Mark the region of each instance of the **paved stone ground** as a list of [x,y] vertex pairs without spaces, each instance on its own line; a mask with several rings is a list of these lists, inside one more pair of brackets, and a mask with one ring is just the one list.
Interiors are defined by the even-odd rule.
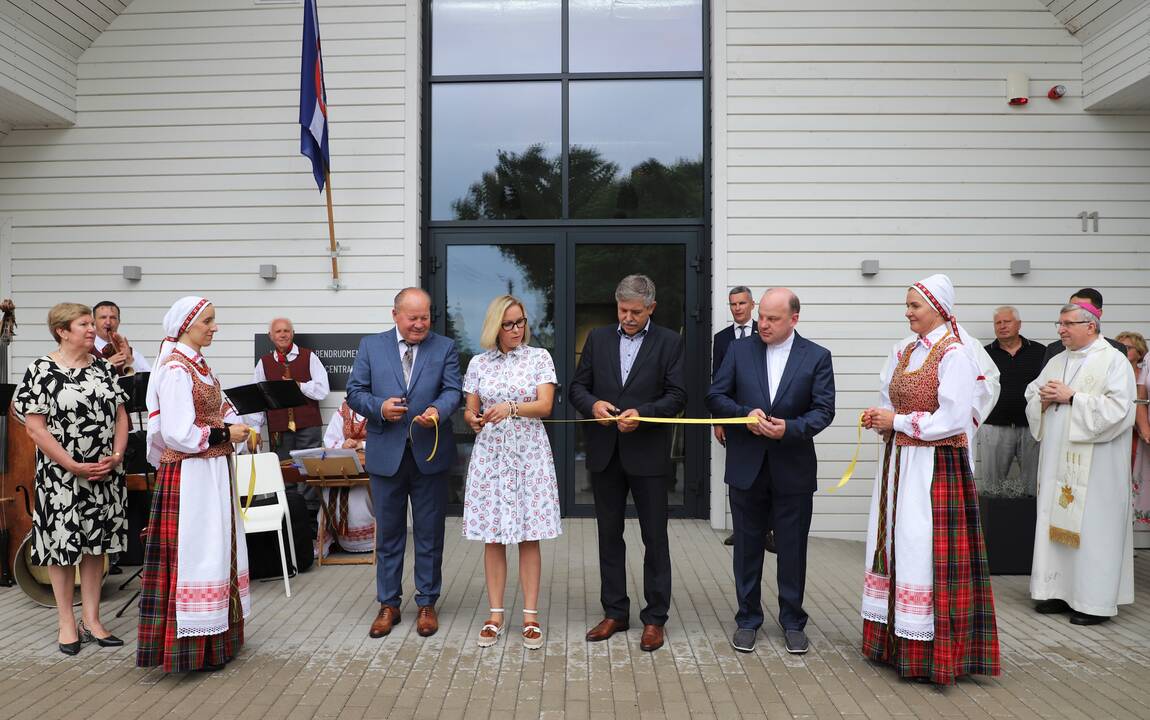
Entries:
[[[582,634],[600,618],[594,521],[567,519],[564,537],[544,545],[542,616],[548,639],[544,650],[525,652],[514,633],[486,651],[473,642],[486,610],[480,544],[460,540],[457,519],[449,521],[440,632],[427,640],[414,633],[413,600],[405,599],[403,623],[386,639],[370,640],[366,633],[376,611],[371,566],[315,568],[292,581],[293,597],[285,599],[281,582],[256,583],[247,645],[223,673],[174,675],[134,668],[135,624],[132,610],[121,620],[110,617],[131,591],[107,593],[103,611],[109,628],[129,642],[120,650],[85,646],[78,657],[66,658],[55,649],[55,612],[32,605],[18,588],[0,589],[0,718],[56,719],[203,718],[627,718],[635,720],[662,718],[1150,718],[1150,613],[1145,602],[1124,608],[1116,620],[1094,628],[1071,627],[1065,616],[1039,616],[1030,609],[1026,577],[995,576],[1004,676],[966,680],[947,690],[897,680],[891,671],[860,658],[861,623],[858,614],[863,549],[861,543],[816,539],[810,545],[807,603],[812,650],[802,658],[784,653],[779,627],[770,624],[755,654],[736,654],[729,645],[734,607],[730,549],[719,544],[723,535],[701,521],[671,521],[675,586],[667,646],[653,654],[641,652],[636,629],[599,644],[586,644]],[[637,524],[628,523],[633,625],[637,620],[641,558]],[[1135,562],[1138,592],[1150,592],[1150,551],[1143,550]],[[517,619],[521,603],[508,595],[509,618]],[[772,577],[764,595],[774,597]]]

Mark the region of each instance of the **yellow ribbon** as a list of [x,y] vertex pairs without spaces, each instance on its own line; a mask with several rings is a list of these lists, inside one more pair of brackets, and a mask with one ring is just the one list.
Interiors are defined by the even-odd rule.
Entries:
[[852,458],[847,468],[839,482],[835,487],[829,489],[830,493],[836,491],[844,486],[852,477],[855,471],[862,444],[862,434],[865,412],[860,413],[857,429],[858,433],[856,445]]
[[602,419],[597,418],[563,419],[543,419],[542,422],[556,424],[579,423],[626,420],[659,424],[705,425],[747,424],[757,423],[759,418],[755,416],[724,418],[675,418],[636,416],[629,417],[610,416]]
[[[429,455],[427,456],[426,461],[429,462],[434,459],[438,447],[439,435],[438,414],[431,417],[434,431],[434,438],[433,447]],[[415,420],[414,417],[412,421],[409,425],[408,433],[409,435],[409,440],[414,450],[414,441],[412,433],[412,430],[415,424]]]
[[[248,490],[246,499],[241,508],[241,517],[246,520],[247,513],[250,508],[253,498],[256,485],[256,466],[254,456],[252,459]],[[249,428],[249,435],[247,442],[249,449],[253,450],[258,450],[260,441],[259,433],[253,429]]]

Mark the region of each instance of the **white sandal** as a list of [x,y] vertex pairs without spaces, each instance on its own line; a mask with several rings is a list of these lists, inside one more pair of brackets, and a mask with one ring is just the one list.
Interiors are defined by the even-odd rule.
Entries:
[[[486,622],[482,627],[477,639],[477,643],[480,648],[486,648],[495,645],[504,630],[503,623],[497,624],[491,622]],[[489,612],[493,614],[497,613],[504,614],[504,608],[490,608]]]
[[[533,650],[541,648],[544,643],[544,635],[539,623],[533,620],[528,620],[524,622],[522,634],[523,638],[523,644],[525,649]],[[532,610],[524,609],[523,614],[537,616],[539,610]]]

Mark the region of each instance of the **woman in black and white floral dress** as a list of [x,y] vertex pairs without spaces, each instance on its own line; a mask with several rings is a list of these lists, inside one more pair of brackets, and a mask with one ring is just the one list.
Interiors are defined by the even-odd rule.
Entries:
[[[125,392],[118,386],[114,369],[104,360],[92,354],[96,328],[89,307],[80,304],[64,303],[54,306],[47,316],[50,332],[59,345],[58,350],[36,360],[28,367],[13,403],[17,413],[24,417],[27,432],[38,447],[30,562],[48,567],[59,616],[59,649],[70,656],[78,653],[81,643],[95,640],[104,647],[124,644],[104,627],[99,618],[99,602],[105,554],[127,550],[126,491],[121,464],[128,434]],[[75,565],[80,567],[82,619],[77,626],[73,609]]]

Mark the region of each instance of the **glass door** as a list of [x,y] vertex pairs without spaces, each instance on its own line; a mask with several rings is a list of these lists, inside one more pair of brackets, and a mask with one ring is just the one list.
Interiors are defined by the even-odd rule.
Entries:
[[[705,315],[699,303],[703,270],[699,257],[700,230],[675,228],[666,230],[597,230],[520,231],[460,229],[432,231],[431,287],[438,330],[458,343],[462,373],[473,356],[480,354],[479,335],[488,303],[496,296],[507,292],[523,299],[531,327],[532,344],[551,351],[560,383],[552,418],[570,420],[579,417],[566,400],[567,384],[578,363],[584,341],[593,327],[617,324],[614,293],[617,282],[630,273],[644,273],[657,285],[657,306],[652,321],[683,335],[686,349],[684,373],[689,399],[686,416],[702,416],[709,354],[698,348]],[[674,473],[668,480],[669,504],[674,515],[699,517],[707,513],[706,426],[674,426],[672,454]],[[557,469],[563,513],[567,516],[592,516],[593,501],[586,467],[582,424],[547,424]],[[458,411],[453,422],[461,456],[451,475],[449,501],[456,512],[461,510],[466,471],[474,438]]]
[[[523,301],[531,332],[531,344],[551,351],[560,380],[569,372],[562,362],[565,355],[557,350],[562,324],[557,305],[557,257],[561,235],[544,233],[490,233],[472,232],[438,232],[436,264],[442,266],[433,278],[432,292],[437,330],[457,342],[461,375],[465,373],[471,359],[485,351],[480,345],[480,336],[488,304],[497,296],[510,293]],[[466,472],[474,444],[474,436],[462,415],[464,403],[452,418],[459,458],[449,477],[449,507],[456,512],[461,512],[464,495]],[[565,456],[566,438],[560,425],[547,425],[553,452],[557,459]],[[557,404],[555,417],[562,412]]]
[[[684,338],[686,348],[684,374],[689,401],[685,416],[697,416],[706,387],[697,383],[697,352],[693,352],[702,315],[698,302],[699,267],[697,261],[699,232],[692,230],[669,229],[656,231],[572,231],[568,233],[569,253],[568,271],[572,367],[577,367],[586,337],[594,327],[618,325],[614,293],[619,280],[630,274],[646,274],[656,285],[656,308],[650,322],[672,330]],[[693,447],[707,447],[698,426],[676,425],[671,427],[673,472],[667,483],[669,508],[674,515],[696,516],[702,505],[705,512],[705,488],[701,487],[704,464],[699,461],[700,452],[687,452]],[[573,450],[567,458],[569,481],[561,489],[571,515],[592,514],[593,500],[586,462],[583,424],[568,425],[568,444]]]

